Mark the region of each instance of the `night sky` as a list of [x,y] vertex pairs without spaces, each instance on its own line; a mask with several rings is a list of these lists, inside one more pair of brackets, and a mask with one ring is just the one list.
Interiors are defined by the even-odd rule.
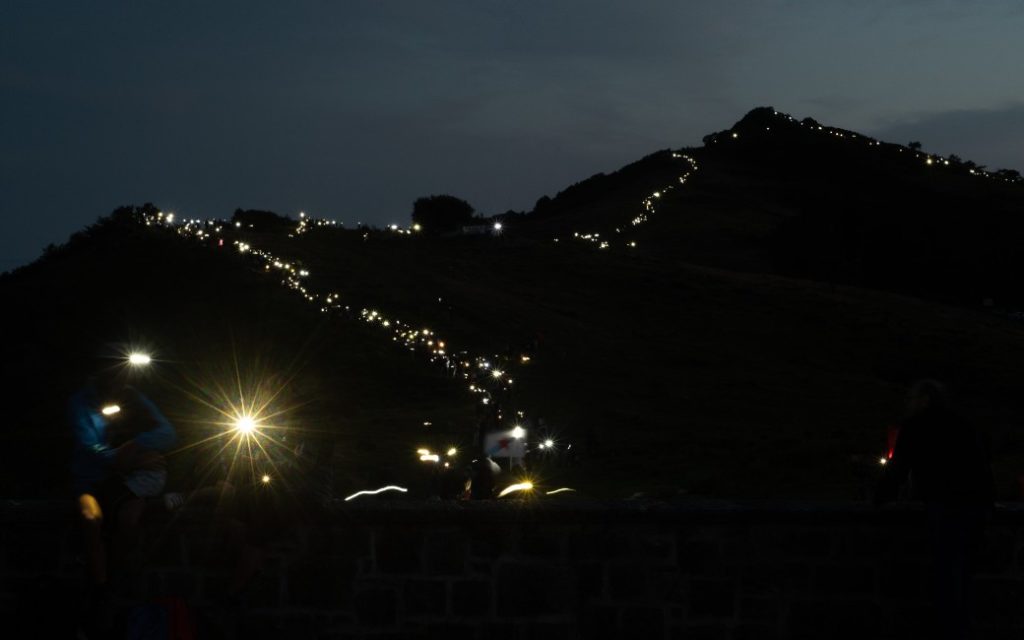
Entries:
[[1024,4],[1017,0],[836,0],[655,2],[431,0],[389,1],[108,2],[0,0],[0,271],[17,266],[118,205],[151,201],[184,217],[224,217],[240,206],[379,224],[406,222],[415,197],[451,192],[487,214],[531,207],[537,198],[599,171],[611,171],[657,149],[699,144],[703,134],[728,127],[752,107],[764,105],[901,143],[920,139],[926,151],[957,154],[992,168],[1024,168],[1024,87],[1019,68],[1024,55]]

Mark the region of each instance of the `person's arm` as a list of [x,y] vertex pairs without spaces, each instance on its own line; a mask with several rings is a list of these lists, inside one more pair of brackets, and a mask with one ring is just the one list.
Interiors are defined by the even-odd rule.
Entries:
[[907,423],[901,427],[897,436],[893,454],[886,464],[883,474],[878,483],[873,498],[874,505],[878,506],[895,500],[903,483],[907,480],[910,472],[915,429],[913,424]]
[[136,446],[154,451],[165,452],[172,448],[177,442],[176,432],[171,423],[151,401],[140,393],[134,392],[131,401],[134,409],[147,415],[149,426],[150,427],[132,439]]

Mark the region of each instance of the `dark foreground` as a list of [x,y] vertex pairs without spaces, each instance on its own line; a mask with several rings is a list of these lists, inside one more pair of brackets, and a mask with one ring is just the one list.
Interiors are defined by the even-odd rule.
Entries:
[[[930,637],[937,616],[929,603],[930,568],[924,514],[912,504],[877,511],[863,505],[834,503],[585,501],[569,497],[564,500],[469,503],[367,501],[340,504],[285,527],[268,539],[262,571],[251,583],[241,601],[224,602],[223,591],[235,557],[226,523],[205,510],[186,510],[172,516],[155,510],[147,518],[141,546],[120,579],[112,603],[119,624],[145,612],[172,611],[174,620],[186,620],[201,638],[565,638],[843,638]],[[0,608],[17,632],[8,637],[74,637],[74,615],[85,583],[69,504],[7,501],[0,508]],[[1024,624],[1024,506],[1000,505],[989,524],[972,583],[976,637],[1018,637]]]

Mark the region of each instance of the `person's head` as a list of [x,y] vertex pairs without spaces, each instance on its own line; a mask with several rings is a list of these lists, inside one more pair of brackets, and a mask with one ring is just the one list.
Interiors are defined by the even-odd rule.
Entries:
[[943,409],[948,407],[948,392],[946,386],[940,382],[932,379],[921,379],[912,385],[907,396],[906,406],[907,414],[911,416],[916,415],[928,409]]

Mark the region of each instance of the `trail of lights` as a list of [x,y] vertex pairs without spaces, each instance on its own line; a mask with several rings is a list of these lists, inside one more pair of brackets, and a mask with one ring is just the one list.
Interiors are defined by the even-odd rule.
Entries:
[[[677,178],[678,184],[670,184],[654,192],[642,201],[642,211],[630,220],[627,228],[640,226],[649,221],[650,216],[655,214],[657,210],[656,204],[677,186],[685,185],[690,176],[699,169],[695,159],[690,156],[672,151],[671,158],[678,160],[682,160],[689,164],[687,170]],[[638,243],[634,240],[621,240],[620,236],[624,233],[622,226],[615,227],[614,234],[602,234],[596,231],[588,232],[573,232],[570,237],[573,241],[588,242],[597,245],[598,249],[603,250],[611,249],[613,241],[616,246],[622,245],[630,249],[636,248]],[[557,237],[553,241],[557,243],[562,239]]]
[[[516,358],[493,355],[471,355],[465,350],[455,351],[436,332],[420,323],[411,323],[374,309],[362,308],[357,312],[349,305],[344,305],[338,292],[314,292],[305,284],[311,273],[298,261],[285,259],[235,237],[228,242],[238,253],[258,262],[263,273],[280,275],[280,284],[302,296],[304,300],[317,305],[320,312],[342,314],[374,326],[389,333],[391,340],[412,352],[425,351],[431,363],[441,363],[447,375],[469,382],[468,389],[481,405],[491,405],[509,392],[515,381],[508,369],[513,366],[526,366],[532,362],[533,356],[523,353]],[[159,212],[142,218],[145,226],[161,226],[172,229],[180,236],[220,248],[225,246],[225,225],[224,221],[191,219],[178,224],[174,224],[174,215]],[[291,238],[308,233],[311,229],[340,226],[336,221],[310,218],[302,211],[296,225],[287,235]],[[634,227],[644,223],[656,210],[655,203],[675,187],[670,185],[657,191],[642,201],[644,212],[630,221],[629,225]],[[244,437],[255,432],[256,421],[243,411],[230,418],[235,431]],[[673,152],[672,158],[686,160],[689,169],[677,178],[681,186],[698,167],[691,157]],[[611,245],[609,241],[601,239],[600,232],[573,235],[578,239],[597,243],[600,249],[608,249]],[[527,433],[518,423],[512,423],[507,434],[513,440],[523,440]],[[440,463],[442,457],[422,448],[417,453],[422,462]],[[390,224],[388,231],[401,235],[411,235],[421,230],[418,224],[406,229]],[[501,494],[532,489],[531,483],[521,483],[508,488]],[[553,441],[547,438],[539,444],[539,449],[549,451],[555,448]],[[635,248],[637,243],[631,240],[623,242],[626,247]],[[499,425],[504,419],[499,409],[496,414]],[[494,231],[501,232],[501,223],[494,223]],[[236,222],[233,229],[241,229],[241,222]],[[449,459],[455,455],[452,448],[448,453]],[[521,410],[515,414],[520,418],[525,415]],[[264,483],[270,483],[270,476],[265,476]]]

